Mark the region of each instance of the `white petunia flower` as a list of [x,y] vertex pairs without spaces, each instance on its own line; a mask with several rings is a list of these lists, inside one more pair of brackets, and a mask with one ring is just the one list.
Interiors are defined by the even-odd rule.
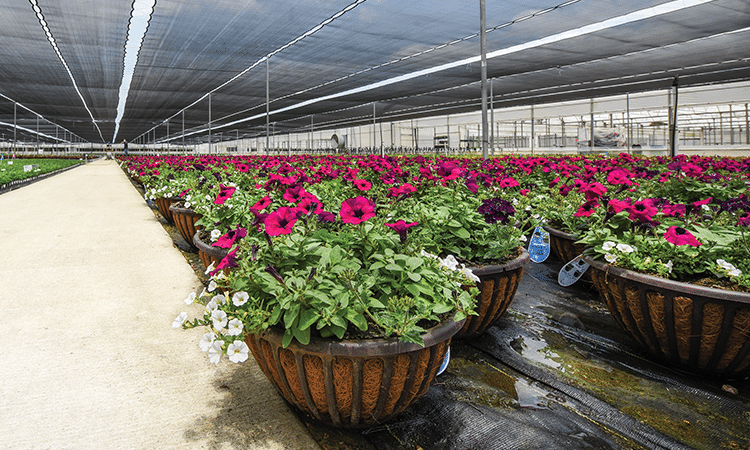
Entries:
[[473,271],[469,268],[465,267],[465,265],[462,265],[461,269],[459,271],[465,275],[468,278],[475,282],[480,282],[480,280],[477,276],[473,274]]
[[717,264],[721,267],[726,270],[726,271],[729,276],[738,276],[742,275],[742,270],[738,269],[732,264],[722,259],[718,259]]
[[606,261],[611,264],[615,263],[617,259],[617,256],[611,253],[606,253],[604,258],[605,258]]
[[228,322],[228,330],[227,334],[231,336],[237,336],[241,334],[243,329],[243,324],[241,320],[234,318]]
[[445,258],[440,260],[441,267],[442,266],[447,268],[450,270],[454,271],[458,269],[458,264],[459,264],[455,257],[453,255],[449,255]]
[[224,341],[214,341],[208,351],[209,360],[211,363],[218,364],[220,360],[221,356],[223,352],[222,349]]
[[204,334],[199,343],[199,346],[203,352],[207,352],[211,347],[216,338],[216,334],[212,332],[211,332]]
[[226,326],[228,322],[228,317],[225,311],[218,310],[214,310],[211,314],[211,318],[213,322],[213,327],[218,331],[222,330]]
[[196,294],[195,292],[191,292],[185,300],[184,299],[185,304],[189,305],[193,303],[195,303],[194,302],[196,298]]
[[616,243],[611,241],[607,241],[603,243],[602,248],[603,250],[608,252],[616,247]]
[[235,306],[239,307],[243,305],[247,302],[249,298],[249,294],[246,292],[242,291],[234,294],[232,298],[232,301]]
[[201,298],[207,295],[207,291],[204,287],[203,289],[199,296],[197,297]]
[[185,312],[181,312],[175,319],[172,325],[173,328],[179,328],[184,324],[187,319],[187,313]]
[[229,345],[227,352],[230,361],[237,363],[243,362],[247,360],[249,355],[249,348],[244,341],[237,340]]
[[227,303],[227,299],[225,295],[220,294],[218,295],[217,295],[212,299],[216,301],[218,305],[224,305]]
[[210,236],[211,240],[214,241],[218,240],[219,236],[220,238],[222,234],[220,230],[216,229],[215,229],[211,231]]
[[191,203],[186,201],[184,204],[185,208],[190,208],[191,204]]
[[636,251],[636,249],[628,244],[620,243],[616,245],[617,250],[618,250],[624,253],[631,253]]
[[205,306],[205,310],[207,314],[210,314],[218,308],[218,300],[217,302],[215,298],[212,298]]
[[667,267],[668,271],[668,273],[672,273],[673,267],[674,265],[672,260],[670,260],[664,265]]
[[209,283],[207,288],[208,292],[212,292],[216,289],[217,285],[215,281],[213,280],[212,279]]
[[436,255],[429,253],[424,250],[421,250],[421,256],[426,257],[427,257],[435,259],[439,259]]

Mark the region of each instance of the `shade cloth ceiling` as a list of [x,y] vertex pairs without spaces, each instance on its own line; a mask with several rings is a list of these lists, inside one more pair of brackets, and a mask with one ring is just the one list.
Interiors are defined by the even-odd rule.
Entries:
[[[15,122],[19,138],[40,133],[48,140],[73,138],[95,143],[139,139],[146,141],[189,138],[206,140],[209,124],[213,135],[256,136],[265,134],[267,82],[270,117],[275,132],[372,122],[373,112],[378,121],[477,110],[480,106],[479,1],[417,0],[268,0],[230,1],[156,0],[144,36],[138,36],[131,16],[141,1],[61,0],[0,0],[0,130],[7,139]],[[675,75],[679,75],[680,87],[750,80],[750,2],[746,0],[571,0],[486,0],[487,64],[495,108],[669,88]],[[127,78],[125,45],[143,37],[130,83],[122,83]],[[122,88],[127,95],[123,105],[119,99]]]

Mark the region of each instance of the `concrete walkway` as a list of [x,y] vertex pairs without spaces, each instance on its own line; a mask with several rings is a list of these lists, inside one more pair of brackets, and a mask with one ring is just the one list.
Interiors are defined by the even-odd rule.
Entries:
[[193,317],[200,313],[198,305],[186,306],[182,301],[191,292],[200,289],[200,281],[115,161],[100,160],[0,196],[0,241],[2,245],[0,272],[0,449],[315,449],[319,447],[251,359],[237,366],[225,359],[215,367],[197,347],[203,331],[172,329],[172,320],[183,310]]

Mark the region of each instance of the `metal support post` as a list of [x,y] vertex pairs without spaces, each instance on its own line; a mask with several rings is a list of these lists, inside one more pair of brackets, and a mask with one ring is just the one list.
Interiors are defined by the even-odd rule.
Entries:
[[670,142],[671,152],[671,156],[673,157],[677,156],[677,124],[678,94],[679,86],[678,75],[675,75],[672,86],[674,91],[674,105],[673,114],[671,118]]
[[483,160],[488,160],[488,140],[487,107],[487,72],[486,49],[486,15],[485,0],[480,0],[480,42],[481,64],[480,68],[481,72],[481,88],[482,118],[482,152]]

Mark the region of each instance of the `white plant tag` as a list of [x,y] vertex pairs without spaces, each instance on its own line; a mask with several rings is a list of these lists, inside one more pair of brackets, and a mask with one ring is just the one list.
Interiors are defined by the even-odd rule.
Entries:
[[445,357],[436,375],[436,376],[442,374],[446,369],[449,363],[450,359],[450,347],[448,347]]
[[581,278],[590,265],[583,260],[583,255],[580,255],[575,258],[563,266],[558,275],[558,283],[562,286],[567,287],[573,284]]
[[534,231],[528,247],[530,258],[534,263],[542,263],[549,257],[550,251],[550,236],[548,232],[544,230],[541,226],[537,226]]

